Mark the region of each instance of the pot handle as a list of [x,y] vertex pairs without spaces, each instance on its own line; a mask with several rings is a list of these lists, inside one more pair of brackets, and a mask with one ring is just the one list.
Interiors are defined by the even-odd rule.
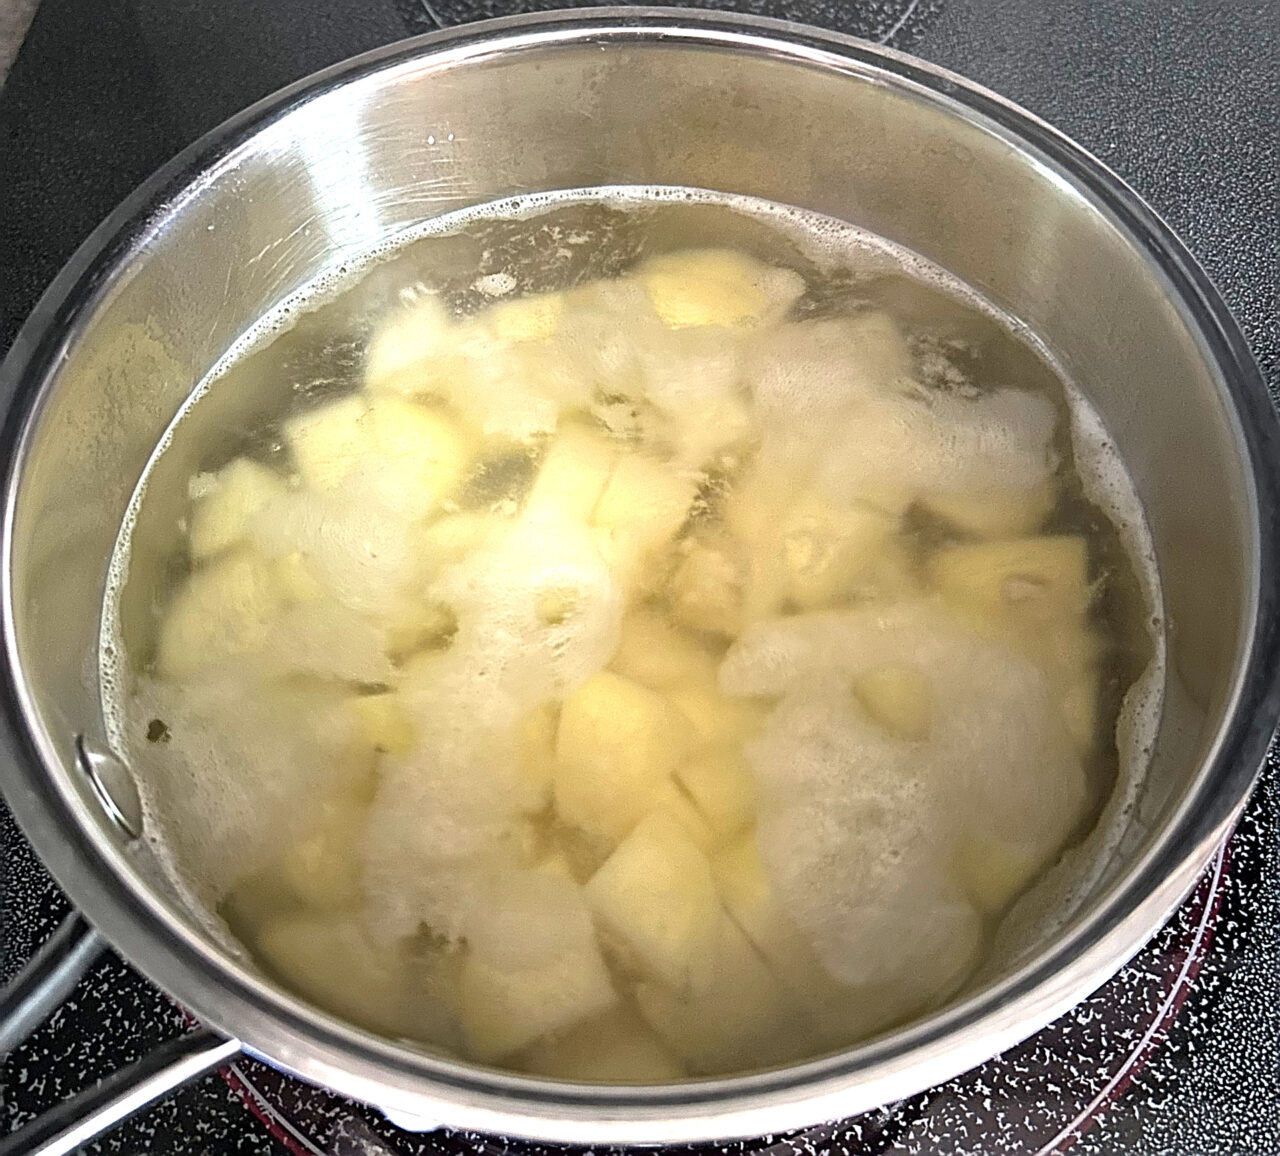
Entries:
[[104,948],[104,941],[77,911],[68,916],[19,973],[0,993],[0,1056],[5,1055],[18,1045],[57,1007],[65,1000]]
[[67,1156],[175,1089],[234,1058],[242,1050],[239,1041],[228,1039],[205,1028],[163,1043],[138,1062],[110,1076],[51,1110],[0,1141],[0,1156]]

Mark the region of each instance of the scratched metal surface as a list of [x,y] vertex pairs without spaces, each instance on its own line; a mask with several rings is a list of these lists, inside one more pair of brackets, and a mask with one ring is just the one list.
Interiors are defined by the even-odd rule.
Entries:
[[[1280,770],[1274,760],[1215,885],[1207,884],[1126,971],[1068,1018],[998,1061],[895,1110],[797,1137],[731,1146],[726,1152],[1024,1153],[1053,1143],[1101,1156],[1277,1156],[1280,1145]],[[1154,5],[1128,0],[805,0],[707,0],[709,5],[786,16],[889,41],[981,81],[1058,125],[1115,168],[1173,224],[1218,282],[1249,337],[1274,393],[1280,388],[1277,288],[1277,94],[1280,90],[1280,5],[1270,0],[1224,6],[1209,0]],[[45,0],[0,97],[0,345],[6,346],[41,289],[97,221],[143,177],[189,141],[255,98],[333,61],[410,33],[493,14],[550,7],[541,0],[253,0]],[[239,1075],[269,1100],[214,1075],[190,1086],[91,1152],[263,1155],[285,1150],[244,1107],[245,1096],[295,1150],[351,1155],[545,1150],[454,1134],[413,1139],[331,1098],[248,1064]],[[183,1028],[180,1012],[119,960],[108,956],[59,1014],[0,1069],[0,1132]],[[0,812],[3,918],[0,976],[9,976],[53,927],[66,906],[7,818]]]

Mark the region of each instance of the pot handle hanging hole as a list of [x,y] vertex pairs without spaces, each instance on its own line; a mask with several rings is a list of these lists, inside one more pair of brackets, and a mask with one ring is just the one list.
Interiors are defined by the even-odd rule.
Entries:
[[130,839],[137,839],[143,832],[143,813],[140,795],[132,774],[124,760],[103,744],[82,735],[76,735],[75,744],[78,765],[89,781],[102,808],[115,825]]

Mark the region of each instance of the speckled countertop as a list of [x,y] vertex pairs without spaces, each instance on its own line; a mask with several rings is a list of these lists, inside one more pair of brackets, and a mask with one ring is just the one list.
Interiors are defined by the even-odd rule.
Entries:
[[[1239,834],[1198,891],[1148,950],[1083,1007],[1007,1056],[894,1110],[794,1137],[733,1146],[730,1151],[973,1154],[1072,1150],[1108,1156],[1278,1156],[1280,1134],[1280,766],[1273,760]],[[1167,0],[796,0],[711,0],[706,6],[781,15],[882,39],[975,78],[1058,125],[1111,165],[1168,219],[1219,284],[1245,330],[1275,395],[1280,389],[1277,289],[1280,7],[1274,0]],[[5,348],[40,291],[97,221],[150,171],[206,129],[271,90],[347,55],[409,34],[476,17],[555,6],[524,0],[198,0],[44,0],[0,97],[0,343]],[[207,1156],[277,1154],[286,1150],[245,1107],[244,1090],[294,1150],[352,1155],[535,1150],[476,1137],[441,1134],[415,1139],[253,1064],[229,1076],[211,1075],[176,1094],[89,1151]],[[123,963],[107,955],[69,1002],[0,1070],[0,1132],[184,1029],[182,1014]],[[0,978],[10,976],[59,919],[66,905],[0,810],[3,915]]]

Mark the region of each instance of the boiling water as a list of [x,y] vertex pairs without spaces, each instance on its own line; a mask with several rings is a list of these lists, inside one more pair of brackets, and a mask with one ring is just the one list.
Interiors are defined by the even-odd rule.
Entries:
[[115,735],[143,781],[149,833],[181,886],[221,917],[264,969],[323,1007],[378,1031],[506,1067],[566,1078],[651,1082],[740,1070],[819,1054],[943,1003],[979,968],[1005,912],[1131,788],[1159,699],[1158,588],[1134,492],[1098,421],[1031,338],[935,268],[850,226],[783,207],[676,190],[613,189],[526,199],[443,220],[317,285],[261,322],[201,385],[156,452],[121,534],[104,618],[103,681]]

